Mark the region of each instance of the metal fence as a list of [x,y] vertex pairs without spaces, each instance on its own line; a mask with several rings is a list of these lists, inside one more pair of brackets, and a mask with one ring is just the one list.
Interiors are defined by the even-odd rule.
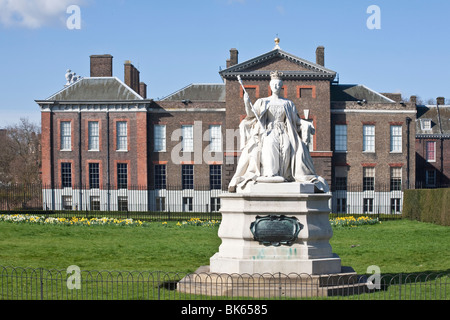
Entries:
[[[0,185],[0,211],[41,211],[47,214],[57,213],[62,216],[81,215],[96,215],[110,213],[120,217],[129,217],[143,219],[171,219],[188,218],[193,215],[213,219],[220,219],[220,195],[228,190],[212,189],[208,186],[196,186],[192,189],[184,189],[180,186],[168,186],[164,189],[148,189],[147,187],[129,186],[125,190],[112,186],[108,188],[92,189],[86,186],[67,188],[53,188],[36,184],[31,185]],[[393,218],[400,217],[403,207],[403,197],[404,191],[401,185],[357,185],[333,186],[331,191],[332,197],[330,202],[331,212],[335,215],[374,215],[385,218]]]
[[363,275],[350,275],[336,276],[332,275],[318,276],[303,274],[260,274],[249,275],[197,273],[193,274],[143,271],[84,271],[73,269],[64,270],[0,267],[0,300],[227,300],[241,298],[248,300],[269,299],[273,300],[298,299],[400,300],[450,300],[450,276],[449,272],[434,273],[394,274],[396,275],[383,274],[378,277]]

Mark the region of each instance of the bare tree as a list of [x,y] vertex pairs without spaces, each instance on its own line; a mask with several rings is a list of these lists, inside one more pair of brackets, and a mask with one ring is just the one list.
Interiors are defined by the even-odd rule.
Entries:
[[0,140],[0,183],[6,183],[31,184],[40,182],[40,126],[31,122],[25,118],[21,118],[18,124],[6,127],[6,132],[4,131]]

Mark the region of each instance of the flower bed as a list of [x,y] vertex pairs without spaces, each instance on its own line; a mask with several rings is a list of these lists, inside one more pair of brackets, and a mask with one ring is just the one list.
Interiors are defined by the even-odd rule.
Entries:
[[212,227],[220,225],[220,221],[218,220],[202,220],[198,218],[192,218],[187,221],[179,222],[175,225],[180,226],[195,226]]
[[[64,225],[68,226],[75,225],[88,226],[105,225],[128,226],[148,226],[150,222],[143,222],[139,220],[127,219],[105,218],[79,218],[77,217],[67,218],[47,217],[34,215],[20,214],[16,214],[12,215],[0,215],[0,222],[21,223],[29,223],[49,225]],[[351,216],[347,217],[341,217],[329,220],[333,227],[355,227],[361,225],[371,225],[381,223],[377,218],[371,218],[366,216],[356,217]],[[198,218],[192,218],[188,220],[176,223],[176,227],[192,226],[215,227],[220,225],[220,220],[202,220]],[[161,222],[161,226],[168,227],[168,222]]]
[[354,227],[362,225],[371,225],[380,223],[380,221],[376,218],[372,218],[365,216],[358,217],[356,218],[352,216],[348,216],[350,217],[340,217],[333,219],[330,220],[331,225],[335,227]]
[[29,223],[49,225],[64,225],[68,226],[75,225],[89,226],[100,225],[106,225],[129,226],[141,226],[145,224],[142,221],[130,219],[125,219],[105,218],[107,217],[99,218],[90,218],[92,219],[84,218],[73,217],[69,219],[67,218],[48,217],[32,215],[20,214],[16,214],[14,215],[0,215],[0,221],[8,222],[13,223]]

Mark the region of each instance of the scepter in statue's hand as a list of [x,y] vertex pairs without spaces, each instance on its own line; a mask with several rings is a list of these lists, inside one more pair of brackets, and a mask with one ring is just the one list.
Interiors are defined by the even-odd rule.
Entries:
[[[250,107],[258,122],[260,126],[264,133],[266,131],[261,121],[252,104],[250,100],[249,100],[245,102],[248,102],[250,106]],[[244,93],[244,97],[246,94],[248,97],[248,94],[244,86],[241,78],[239,74],[237,77],[237,79],[241,86],[243,90]]]

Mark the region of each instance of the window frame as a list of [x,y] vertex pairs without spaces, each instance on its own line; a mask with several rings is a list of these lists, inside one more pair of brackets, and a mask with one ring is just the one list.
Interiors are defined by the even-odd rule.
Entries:
[[210,200],[210,212],[220,212],[221,205],[221,201],[220,197],[211,197]]
[[[435,169],[427,169],[425,172],[425,182],[426,186],[431,187],[435,187],[437,184],[437,174]],[[430,176],[430,173],[432,173],[432,176]],[[431,179],[432,183],[429,182]]]
[[154,165],[154,188],[159,190],[163,190],[167,188],[167,166],[164,164],[158,164]]
[[210,182],[210,190],[221,190],[222,188],[222,165],[214,164],[210,165],[209,164]]
[[192,125],[183,125],[182,124],[181,129],[182,137],[181,135],[182,142],[182,152],[193,152],[194,150],[194,126]]
[[155,207],[156,211],[162,212],[166,211],[166,197],[162,196],[159,196],[155,197]]
[[60,124],[60,151],[72,151],[72,121],[61,121]]
[[403,139],[402,141],[403,131],[402,133],[403,127],[400,125],[391,125],[390,128],[390,152],[393,153],[402,153],[403,151]]
[[[335,152],[347,152],[348,150],[348,128],[346,124],[336,124],[335,127]],[[337,130],[341,128],[345,128],[346,129],[342,131],[340,130]]]
[[[436,141],[426,141],[425,149],[426,161],[429,162],[436,162]],[[432,145],[433,145],[433,150],[430,150],[429,146]],[[430,158],[430,152],[432,152],[432,158]]]
[[129,210],[128,205],[129,205],[128,200],[128,196],[120,195],[117,198],[118,211],[127,211]]
[[60,168],[61,176],[61,187],[64,188],[72,188],[73,184],[72,177],[72,163],[70,162],[61,162]]
[[[402,168],[400,167],[391,167],[390,170],[390,191],[401,191],[402,189]],[[398,178],[398,172],[400,173]]]
[[[100,187],[100,164],[97,162],[91,162],[89,163],[88,164],[89,184],[89,188],[92,189],[99,189]],[[96,165],[96,169],[95,167]]]
[[[128,150],[128,121],[116,121],[116,151],[119,152],[127,152]],[[123,124],[126,128],[120,128]],[[126,132],[124,134],[123,130],[124,131]]]
[[[182,208],[183,212],[193,212],[193,197],[183,197],[182,200]],[[187,210],[184,209],[188,208],[187,209]]]
[[[128,189],[128,174],[129,176],[128,167],[128,163],[118,162],[116,167],[117,177],[117,189]],[[125,169],[126,171],[123,170]]]
[[[370,153],[375,153],[376,148],[375,143],[376,132],[375,131],[375,125],[363,125],[363,152]],[[368,133],[368,129],[373,129],[373,131],[369,132]]]
[[209,150],[211,152],[222,152],[223,147],[222,146],[222,126],[220,125],[210,125],[209,128],[209,136],[210,134],[209,141],[210,139]]
[[369,213],[373,213],[374,209],[374,198],[363,198],[363,212],[364,214]]
[[426,131],[431,131],[432,129],[432,120],[430,119],[421,119],[420,122],[421,126],[421,130]]
[[[99,121],[88,121],[88,151],[100,151],[100,125]],[[96,128],[93,134],[93,128],[90,126],[93,125],[96,124]]]
[[166,152],[166,125],[162,124],[155,124],[153,130],[153,140],[154,144],[153,148],[153,152]]
[[182,190],[192,189],[194,189],[194,166],[191,164],[183,164],[181,167]]
[[[375,189],[375,168],[373,167],[363,167],[363,191],[374,191]],[[369,173],[372,173],[372,172],[374,173],[369,175]]]
[[101,210],[101,206],[100,197],[99,195],[92,195],[94,196],[90,196],[89,201],[90,199],[90,210],[93,211],[99,211]]
[[[68,211],[74,210],[73,209],[73,199],[72,195],[62,195],[61,197],[61,201],[62,209]],[[70,207],[69,205],[70,202]]]

